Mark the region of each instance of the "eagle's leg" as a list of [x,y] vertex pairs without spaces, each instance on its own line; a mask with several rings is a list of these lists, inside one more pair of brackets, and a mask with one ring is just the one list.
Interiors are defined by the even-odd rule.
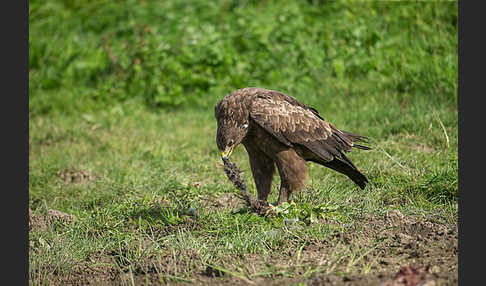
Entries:
[[276,158],[276,165],[277,165],[281,181],[279,196],[277,205],[279,205],[284,202],[287,202],[292,192],[296,191],[304,186],[304,182],[307,177],[308,172],[307,167],[305,160],[298,155],[294,149],[288,149],[277,153]]
[[258,200],[267,201],[268,196],[270,192],[273,179],[275,172],[275,162],[269,157],[259,150],[248,147],[247,150],[251,169],[256,186],[258,195]]

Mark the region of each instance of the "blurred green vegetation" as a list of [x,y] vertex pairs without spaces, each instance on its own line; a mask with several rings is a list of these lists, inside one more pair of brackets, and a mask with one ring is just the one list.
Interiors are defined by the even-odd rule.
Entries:
[[45,115],[53,113],[70,114],[98,110],[130,98],[140,98],[149,107],[212,107],[217,100],[234,89],[250,86],[258,86],[284,91],[310,103],[341,95],[360,97],[373,96],[378,98],[391,94],[397,95],[399,99],[425,97],[432,103],[457,106],[458,46],[457,32],[458,14],[457,2],[432,1],[428,2],[342,1],[288,1],[174,0],[162,1],[52,0],[48,1],[32,0],[30,4],[29,59],[30,116]]

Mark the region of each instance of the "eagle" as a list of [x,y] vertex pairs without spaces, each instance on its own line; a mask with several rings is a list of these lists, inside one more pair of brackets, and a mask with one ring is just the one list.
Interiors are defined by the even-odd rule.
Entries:
[[310,161],[332,169],[348,177],[363,190],[368,182],[364,174],[345,156],[344,152],[349,152],[354,148],[365,150],[372,149],[359,143],[368,143],[368,137],[340,130],[322,118],[316,109],[302,103],[293,97],[274,90],[254,87],[247,87],[232,92],[219,101],[215,107],[215,115],[217,122],[216,142],[223,161],[227,162],[234,149],[240,144],[244,146],[248,154],[250,166],[257,190],[258,200],[266,202],[271,189],[272,181],[277,167],[281,182],[277,205],[288,202],[290,195],[303,187],[308,174],[306,162]]

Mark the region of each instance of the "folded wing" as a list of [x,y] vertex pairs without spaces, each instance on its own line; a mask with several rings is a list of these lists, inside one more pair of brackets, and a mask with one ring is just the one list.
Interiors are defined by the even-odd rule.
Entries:
[[281,142],[289,146],[293,146],[297,144],[304,146],[318,156],[324,162],[332,161],[334,158],[338,158],[354,168],[356,168],[353,164],[341,151],[349,152],[353,147],[363,149],[370,149],[365,146],[354,144],[354,142],[367,142],[366,137],[346,132],[340,131],[331,124],[322,119],[315,109],[300,103],[295,98],[279,93],[275,94],[271,93],[262,93],[255,98],[250,109],[250,117],[253,120]]

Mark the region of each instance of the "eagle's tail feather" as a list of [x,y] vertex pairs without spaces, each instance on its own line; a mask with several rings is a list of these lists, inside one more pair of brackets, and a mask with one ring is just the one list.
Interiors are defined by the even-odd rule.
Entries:
[[372,148],[365,146],[357,144],[353,144],[353,147],[364,150],[371,150]]
[[[368,137],[360,135],[345,131],[341,131],[344,135],[354,143],[355,142],[365,143],[369,143],[368,141]],[[369,147],[358,144],[353,144],[353,147],[358,148],[364,150],[371,150],[371,148]]]
[[356,168],[343,161],[337,158],[336,158],[331,161],[327,162],[317,162],[334,170],[343,174],[347,176],[356,184],[363,190],[368,182],[367,178]]

